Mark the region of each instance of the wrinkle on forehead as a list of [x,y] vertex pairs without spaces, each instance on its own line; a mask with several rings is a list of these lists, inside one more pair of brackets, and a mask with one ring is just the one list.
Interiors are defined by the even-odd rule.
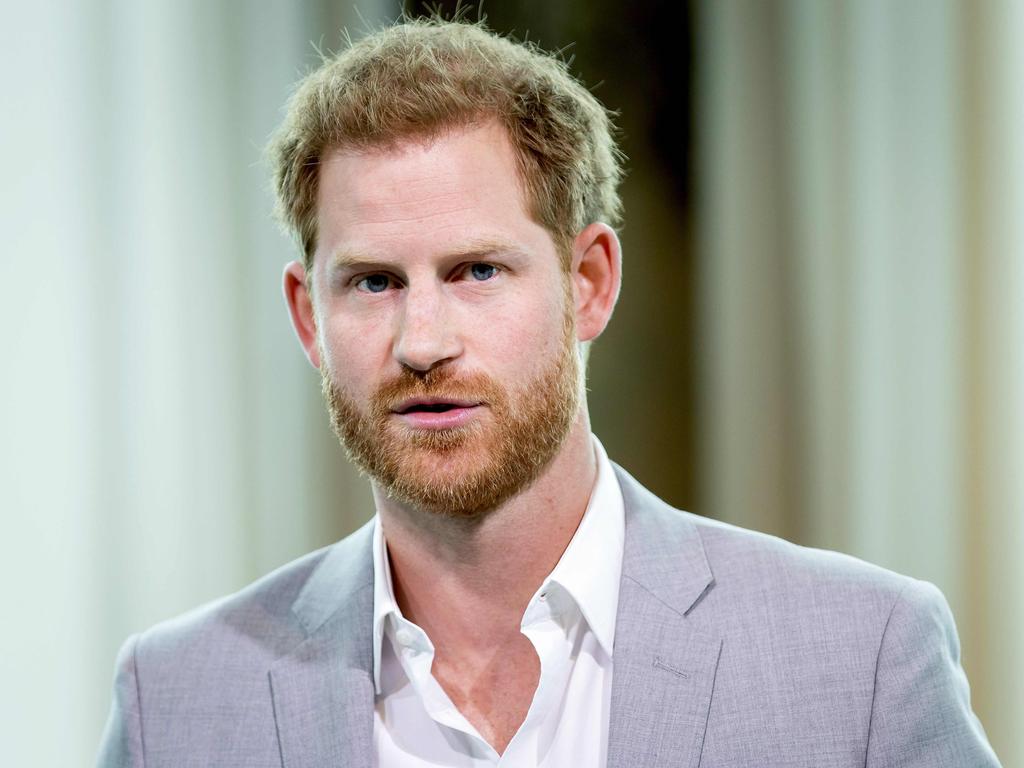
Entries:
[[[457,189],[445,189],[446,185],[455,186],[486,171],[494,171],[497,164],[512,183],[504,188],[512,191],[516,209],[533,219],[528,200],[528,192],[519,170],[519,159],[505,129],[496,120],[457,127],[426,137],[412,137],[381,145],[329,150],[321,159],[318,208],[338,200],[324,182],[325,170],[328,166],[352,160],[411,160],[401,166],[390,163],[371,164],[377,184],[347,184],[345,175],[330,174],[330,181],[348,186],[347,192],[358,191],[358,199],[350,200],[352,207],[362,210],[369,206],[389,207],[389,200],[397,191],[411,192],[415,204],[431,203],[438,206],[438,213],[457,211],[467,202]],[[475,144],[484,148],[484,169],[463,155],[453,165],[451,156],[443,152],[435,152],[437,145],[464,137],[467,151]],[[400,185],[395,178],[388,178],[388,172],[396,173],[399,167],[417,169],[419,178],[410,178],[404,173]],[[414,162],[417,154],[424,162]],[[507,206],[512,200],[503,200]],[[399,214],[394,220],[403,220]]]
[[[468,213],[471,209],[464,196],[452,191],[438,191],[436,184],[429,184],[425,178],[421,183],[412,186],[413,191],[418,192],[414,197],[400,201],[389,200],[385,194],[368,198],[360,197],[348,200],[351,211],[363,225],[417,223],[436,216],[449,216],[462,213]],[[340,201],[339,197],[328,198],[325,194],[324,204],[329,207],[332,202]],[[427,213],[427,203],[431,209]]]

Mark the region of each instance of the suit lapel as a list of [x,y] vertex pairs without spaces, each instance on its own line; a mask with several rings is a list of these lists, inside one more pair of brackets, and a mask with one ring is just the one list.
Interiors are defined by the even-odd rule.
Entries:
[[697,528],[683,515],[657,499],[620,468],[616,468],[625,503],[626,525],[622,575],[615,635],[608,757],[608,768],[676,766],[698,766],[721,647],[721,637],[699,631],[688,616],[714,582]]
[[334,546],[302,590],[292,609],[307,633],[306,639],[272,666],[269,674],[283,768],[346,767],[371,765],[374,692],[372,673],[372,617],[373,603],[371,537],[371,524]]

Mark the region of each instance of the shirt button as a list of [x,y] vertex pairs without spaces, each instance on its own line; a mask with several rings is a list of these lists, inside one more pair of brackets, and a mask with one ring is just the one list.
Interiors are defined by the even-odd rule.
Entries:
[[406,628],[400,628],[396,634],[396,639],[399,644],[403,646],[408,646],[412,644],[413,640],[413,635],[411,631]]
[[543,602],[546,601],[547,596],[547,592],[542,592],[539,596],[539,600]]

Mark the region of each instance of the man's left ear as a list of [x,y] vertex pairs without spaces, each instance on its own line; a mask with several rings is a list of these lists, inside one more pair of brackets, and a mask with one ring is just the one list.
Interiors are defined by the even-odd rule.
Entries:
[[583,229],[574,240],[571,273],[574,287],[577,335],[578,341],[590,341],[601,334],[610,320],[621,286],[621,250],[618,238],[614,230],[604,223],[595,222]]

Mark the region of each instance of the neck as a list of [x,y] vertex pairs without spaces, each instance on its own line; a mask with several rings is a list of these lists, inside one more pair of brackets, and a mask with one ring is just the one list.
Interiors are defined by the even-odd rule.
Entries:
[[540,476],[526,490],[474,521],[439,516],[396,503],[375,487],[374,496],[387,543],[396,598],[403,615],[423,627],[436,646],[455,644],[470,652],[474,646],[483,651],[518,630],[527,603],[563,554],[586,510],[597,472],[587,413],[582,408],[561,449]]

